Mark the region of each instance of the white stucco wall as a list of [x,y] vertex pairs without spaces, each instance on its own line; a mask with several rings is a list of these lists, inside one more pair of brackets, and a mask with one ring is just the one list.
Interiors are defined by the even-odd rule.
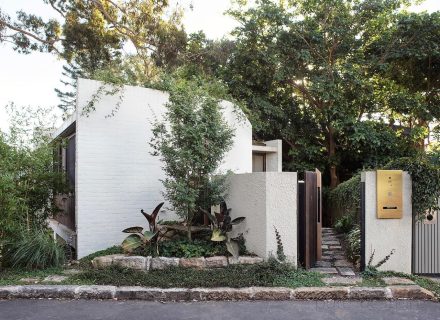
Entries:
[[265,141],[266,146],[276,148],[277,151],[273,153],[267,153],[266,156],[266,171],[277,172],[282,172],[282,140],[278,139],[277,140]]
[[368,172],[363,172],[361,176],[361,181],[365,183],[365,258],[367,263],[374,249],[375,253],[373,261],[373,265],[389,254],[395,248],[395,252],[391,257],[380,269],[383,271],[394,271],[407,273],[411,273],[412,237],[412,206],[411,202],[412,194],[412,188],[410,175],[406,172],[403,172],[403,212],[402,219],[377,219],[376,171],[370,171]]
[[[141,208],[148,212],[152,211],[157,204],[163,201],[161,179],[163,175],[159,158],[151,156],[149,143],[152,136],[150,126],[155,117],[160,119],[165,111],[164,106],[168,99],[168,93],[146,88],[125,86],[123,92],[123,98],[119,109],[114,116],[106,118],[116,106],[120,95],[103,95],[95,104],[96,109],[87,116],[81,114],[83,109],[102,84],[96,81],[80,79],[78,82],[76,128],[76,202],[77,248],[78,258],[121,242],[125,236],[120,230],[135,225],[146,226],[145,218],[140,213]],[[238,120],[231,102],[222,102],[224,118],[231,127],[236,128],[234,144],[220,168],[221,171],[231,170],[239,173],[252,171],[252,129],[248,120],[242,117]],[[164,209],[160,214],[159,219],[173,218],[173,214]]]
[[235,174],[230,177],[228,194],[226,200],[228,207],[232,209],[231,213],[232,219],[243,215],[247,219],[241,224],[234,227],[234,234],[243,233],[246,240],[246,245],[248,250],[264,258],[269,258],[271,255],[276,256],[277,246],[275,235],[274,227],[276,227],[280,234],[284,248],[284,252],[290,262],[296,265],[297,261],[297,173],[291,172],[257,172],[245,174]]

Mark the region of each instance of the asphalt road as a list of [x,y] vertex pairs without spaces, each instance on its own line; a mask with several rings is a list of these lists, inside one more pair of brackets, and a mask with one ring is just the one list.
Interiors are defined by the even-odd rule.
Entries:
[[24,320],[28,319],[43,320],[57,319],[70,320],[79,320],[100,319],[111,320],[115,319],[122,320],[140,319],[165,320],[206,319],[210,320],[229,319],[271,320],[290,319],[300,320],[311,319],[316,320],[323,319],[330,320],[335,319],[378,320],[382,319],[391,320],[421,319],[426,320],[440,320],[440,303],[420,301],[407,301],[385,302],[381,301],[357,302],[327,301],[321,302],[303,301],[269,302],[204,302],[182,303],[168,303],[133,301],[89,301],[85,300],[73,301],[41,300],[14,300],[10,301],[0,301],[0,320]]

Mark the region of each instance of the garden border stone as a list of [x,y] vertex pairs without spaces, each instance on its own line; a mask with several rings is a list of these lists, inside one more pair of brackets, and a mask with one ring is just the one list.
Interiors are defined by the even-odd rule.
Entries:
[[167,301],[212,301],[235,300],[369,300],[374,299],[378,300],[401,299],[428,300],[435,300],[434,294],[427,290],[416,285],[381,287],[304,287],[294,289],[281,287],[212,288],[170,288],[166,289],[131,286],[119,287],[114,286],[84,285],[22,285],[20,286],[0,286],[0,299],[13,299],[17,298],[32,299],[46,298],[51,299],[105,299],[128,300]]
[[252,256],[241,256],[237,258],[222,256],[186,258],[166,257],[159,257],[129,256],[121,254],[116,254],[110,255],[96,257],[91,261],[92,265],[95,269],[100,269],[112,266],[118,266],[139,271],[160,270],[173,266],[177,266],[200,269],[227,267],[228,265],[245,264],[256,264],[261,263],[265,260],[263,258]]

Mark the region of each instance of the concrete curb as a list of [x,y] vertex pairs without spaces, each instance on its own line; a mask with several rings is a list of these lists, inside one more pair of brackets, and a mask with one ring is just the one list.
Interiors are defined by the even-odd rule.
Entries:
[[280,287],[218,288],[171,288],[167,289],[140,287],[130,287],[74,285],[23,285],[19,286],[0,286],[0,299],[38,299],[42,298],[53,299],[105,299],[159,301],[214,301],[237,300],[380,300],[401,299],[424,300],[435,300],[435,296],[431,292],[416,285],[406,286],[372,287],[305,287],[293,289]]

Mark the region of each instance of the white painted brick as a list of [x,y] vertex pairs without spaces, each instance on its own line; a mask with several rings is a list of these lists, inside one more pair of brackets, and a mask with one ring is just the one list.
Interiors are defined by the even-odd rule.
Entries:
[[[168,99],[168,94],[157,90],[128,86],[124,87],[124,98],[119,110],[114,117],[105,118],[116,105],[120,94],[103,96],[95,105],[96,110],[90,113],[88,117],[81,115],[81,111],[101,84],[96,81],[80,79],[78,83],[76,137],[76,185],[77,229],[78,239],[77,248],[78,258],[119,243],[127,236],[120,231],[134,225],[147,226],[145,219],[140,212],[141,207],[149,213],[157,204],[163,201],[161,179],[163,175],[159,158],[151,156],[149,143],[152,136],[149,126],[155,117],[160,118],[165,110],[164,105]],[[225,119],[230,126],[236,128],[234,144],[219,169],[221,171],[231,170],[237,173],[252,172],[252,127],[247,119],[237,119],[232,103],[222,102]],[[173,213],[167,210],[159,215],[159,219],[175,219]]]

